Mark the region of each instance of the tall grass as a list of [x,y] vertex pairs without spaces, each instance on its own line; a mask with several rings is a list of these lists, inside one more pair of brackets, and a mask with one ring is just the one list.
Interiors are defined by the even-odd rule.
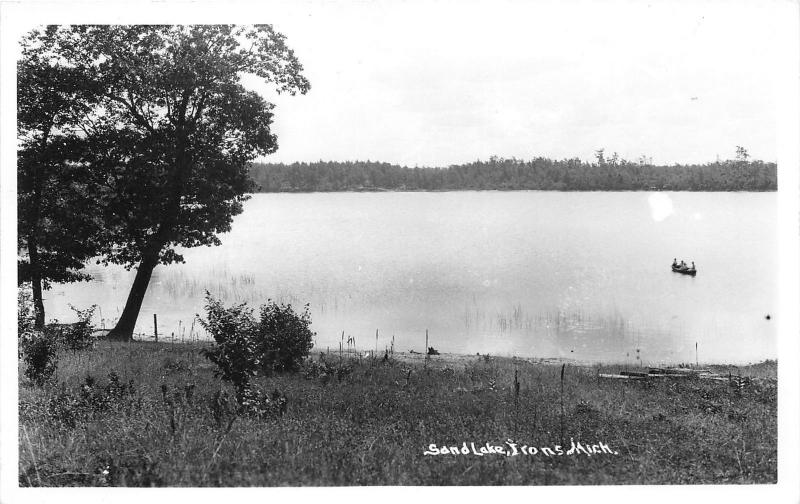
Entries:
[[[42,388],[20,381],[20,485],[244,486],[297,485],[407,485],[764,483],[777,481],[776,363],[772,361],[749,367],[729,367],[732,373],[757,378],[740,392],[725,383],[691,378],[673,381],[599,380],[598,372],[618,372],[619,366],[569,367],[561,379],[561,367],[518,358],[429,356],[425,369],[422,356],[396,355],[386,363],[357,357],[355,349],[348,355],[314,355],[314,363],[327,362],[336,373],[315,374],[316,364],[299,373],[257,378],[255,385],[265,391],[278,390],[289,399],[285,415],[259,418],[237,415],[225,404],[232,391],[213,376],[211,365],[198,354],[204,344],[101,343],[95,351],[61,355],[56,384]],[[619,455],[506,457],[496,456],[424,456],[429,444],[460,446],[462,442],[502,444],[511,438],[515,443],[541,447],[571,443],[607,443]],[[89,374],[102,384],[113,370],[123,384],[132,381],[132,394],[113,397],[102,409],[80,413],[72,426],[63,423]]]

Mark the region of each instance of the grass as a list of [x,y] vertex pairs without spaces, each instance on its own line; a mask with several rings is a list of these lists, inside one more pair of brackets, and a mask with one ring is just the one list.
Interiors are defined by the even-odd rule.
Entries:
[[[562,396],[561,366],[509,358],[432,356],[424,361],[348,359],[332,353],[323,358],[341,373],[321,375],[309,372],[257,378],[256,385],[268,393],[277,388],[288,398],[287,412],[259,418],[234,413],[230,406],[231,388],[214,377],[212,366],[199,354],[201,345],[143,342],[125,343],[100,342],[94,351],[61,354],[56,382],[41,388],[20,380],[19,482],[24,486],[269,486],[292,485],[508,485],[736,483],[776,483],[777,475],[776,361],[745,367],[723,369],[755,379],[741,391],[722,382],[689,378],[668,381],[600,380],[598,373],[619,371],[621,366],[565,367]],[[602,441],[618,454],[531,456],[422,455],[431,446],[502,445],[507,441],[538,448],[562,444],[562,424],[565,450],[573,440],[590,446]],[[113,371],[120,377],[114,386],[106,376]],[[86,375],[96,378],[96,384],[86,385]]]

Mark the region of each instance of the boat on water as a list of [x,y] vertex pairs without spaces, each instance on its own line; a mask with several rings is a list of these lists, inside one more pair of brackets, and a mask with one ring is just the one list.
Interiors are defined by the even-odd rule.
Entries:
[[672,266],[672,271],[678,273],[684,274],[692,276],[695,276],[697,272],[696,269],[692,268],[682,268],[678,266]]

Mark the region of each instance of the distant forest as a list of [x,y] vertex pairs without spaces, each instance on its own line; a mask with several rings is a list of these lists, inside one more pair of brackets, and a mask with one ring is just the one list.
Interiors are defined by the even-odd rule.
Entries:
[[605,191],[671,190],[676,191],[775,191],[777,187],[777,164],[749,160],[746,151],[740,148],[737,152],[737,159],[697,165],[653,165],[643,158],[636,162],[621,159],[614,155],[606,160],[601,150],[596,153],[597,161],[590,163],[577,159],[554,160],[540,157],[529,161],[493,157],[486,161],[479,161],[442,168],[414,168],[373,161],[292,163],[254,163],[250,169],[250,175],[257,185],[256,191],[263,192],[399,191],[510,190]]

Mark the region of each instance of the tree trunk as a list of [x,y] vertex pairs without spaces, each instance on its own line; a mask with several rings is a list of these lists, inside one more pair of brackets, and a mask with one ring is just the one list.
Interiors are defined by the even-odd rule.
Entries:
[[180,205],[185,183],[190,167],[190,159],[186,154],[187,139],[184,129],[184,118],[189,97],[188,89],[184,97],[176,139],[175,171],[169,186],[169,204],[163,215],[157,232],[150,243],[146,247],[123,312],[115,327],[107,335],[107,339],[119,341],[131,341],[133,337],[133,331],[153,270],[158,263],[160,255],[165,245],[169,242],[180,213]]
[[40,278],[37,277],[32,279],[32,286],[34,306],[35,316],[34,327],[38,329],[44,329],[45,315],[42,294],[42,283]]
[[45,312],[43,303],[42,286],[42,281],[41,274],[39,270],[38,251],[36,243],[33,239],[28,239],[28,251],[30,271],[30,275],[32,290],[35,316],[34,323],[34,327],[38,329],[43,329],[45,321]]
[[139,266],[122,314],[115,327],[111,330],[107,336],[108,339],[118,341],[131,341],[133,338],[133,333],[143,300],[145,294],[154,269],[158,262],[158,253],[146,255],[142,260]]

